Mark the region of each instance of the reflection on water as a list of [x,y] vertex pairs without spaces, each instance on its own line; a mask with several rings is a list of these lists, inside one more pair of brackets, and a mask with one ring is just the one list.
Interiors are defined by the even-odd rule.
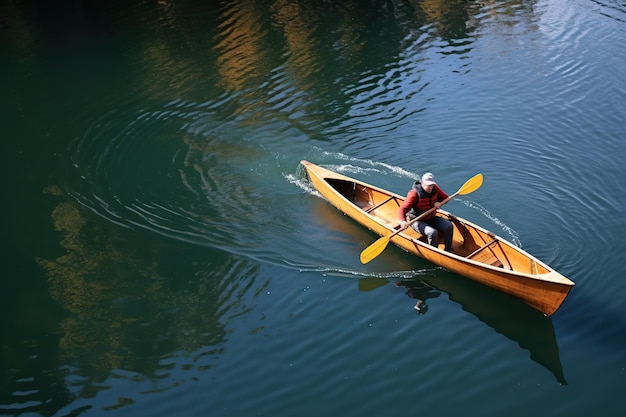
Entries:
[[429,308],[427,301],[429,299],[439,297],[441,293],[425,281],[420,279],[409,281],[404,281],[396,282],[394,286],[406,288],[406,295],[410,298],[415,300],[414,309],[421,315],[425,314]]
[[[564,375],[555,334],[551,319],[515,299],[466,279],[449,274],[441,276],[437,275],[426,279],[422,276],[400,280],[395,285],[406,289],[405,294],[411,298],[422,302],[416,304],[424,305],[428,299],[439,297],[440,291],[444,291],[452,301],[459,303],[464,310],[472,314],[499,333],[515,342],[522,348],[530,351],[530,358],[552,372],[559,383],[567,385]],[[360,290],[370,290],[389,283],[389,279],[375,278],[367,278],[360,281],[359,286]],[[422,314],[429,310],[423,308],[418,313]]]
[[[249,292],[252,287],[258,294],[267,283],[256,283],[256,268],[231,256],[214,254],[210,260],[196,266],[195,280],[179,282],[176,269],[181,267],[180,252],[191,263],[197,256],[182,246],[155,243],[147,247],[123,234],[123,229],[112,228],[81,210],[75,203],[61,202],[52,213],[53,226],[61,234],[64,253],[54,259],[37,259],[46,272],[51,297],[66,311],[51,337],[55,348],[45,352],[39,350],[44,339],[32,348],[39,352],[34,357],[42,356],[51,361],[37,371],[28,367],[11,370],[17,380],[23,379],[22,390],[29,393],[19,396],[24,408],[49,410],[50,414],[64,405],[57,402],[74,403],[75,413],[100,391],[109,389],[108,378],[131,380],[138,383],[143,381],[147,392],[159,392],[178,385],[180,376],[175,375],[181,370],[199,372],[211,368],[214,361],[224,353],[223,346],[228,337],[226,328],[229,318],[246,311],[246,299],[254,295]],[[52,186],[48,192],[61,198],[61,190]]]

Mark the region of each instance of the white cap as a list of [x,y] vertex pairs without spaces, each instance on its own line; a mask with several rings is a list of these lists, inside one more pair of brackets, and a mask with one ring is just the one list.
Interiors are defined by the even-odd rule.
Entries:
[[434,179],[434,175],[431,173],[426,173],[422,176],[421,181],[421,183],[427,186],[436,184],[435,180]]

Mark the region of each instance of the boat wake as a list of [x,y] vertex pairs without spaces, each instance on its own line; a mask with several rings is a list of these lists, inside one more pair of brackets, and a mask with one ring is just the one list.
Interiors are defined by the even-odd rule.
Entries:
[[301,165],[298,166],[298,171],[296,174],[290,173],[283,174],[284,178],[289,182],[295,185],[307,193],[322,198],[322,196],[312,185],[306,178],[306,175]]
[[364,173],[370,174],[375,173],[387,176],[396,176],[400,178],[408,178],[412,180],[419,177],[418,174],[404,169],[400,167],[367,159],[361,159],[350,157],[339,152],[336,156],[345,161],[357,163],[361,165],[354,165],[350,163],[334,164],[330,164],[326,167],[331,170],[339,172],[346,175]]
[[485,208],[474,202],[466,200],[458,200],[468,207],[476,210],[481,213],[488,219],[503,230],[509,237],[509,241],[521,249],[522,245],[519,236],[515,231],[504,223],[491,213]]
[[360,271],[350,270],[338,268],[318,267],[311,266],[298,268],[300,272],[316,272],[321,273],[326,276],[363,279],[364,278],[372,278],[388,280],[406,280],[415,278],[417,276],[426,276],[431,275],[443,268],[437,267],[416,270],[398,271],[382,272]]

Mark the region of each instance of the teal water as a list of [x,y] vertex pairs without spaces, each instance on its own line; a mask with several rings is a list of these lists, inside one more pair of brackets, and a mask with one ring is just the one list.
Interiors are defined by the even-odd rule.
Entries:
[[[626,336],[624,244],[626,78],[624,74],[626,6],[619,1],[261,1],[166,1],[108,2],[92,0],[53,6],[47,2],[6,2],[0,5],[0,72],[5,234],[0,241],[3,255],[0,283],[0,415],[23,416],[319,415],[552,416],[622,415],[626,408]],[[451,202],[447,209],[514,242],[577,283],[558,313],[548,318],[515,300],[390,247],[373,262],[362,266],[358,254],[377,237],[335,210],[310,187],[299,164],[302,158],[401,194],[425,171],[433,171],[442,187],[451,193],[479,171],[486,180],[480,190]],[[415,295],[427,301],[425,314],[414,311]]]

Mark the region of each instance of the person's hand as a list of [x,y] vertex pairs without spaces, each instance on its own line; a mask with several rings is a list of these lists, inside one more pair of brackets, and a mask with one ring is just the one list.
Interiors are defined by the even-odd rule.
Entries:
[[434,205],[435,208],[438,209],[442,206],[441,202],[435,202]]
[[401,229],[403,229],[407,227],[408,223],[407,221],[401,221],[400,224]]

